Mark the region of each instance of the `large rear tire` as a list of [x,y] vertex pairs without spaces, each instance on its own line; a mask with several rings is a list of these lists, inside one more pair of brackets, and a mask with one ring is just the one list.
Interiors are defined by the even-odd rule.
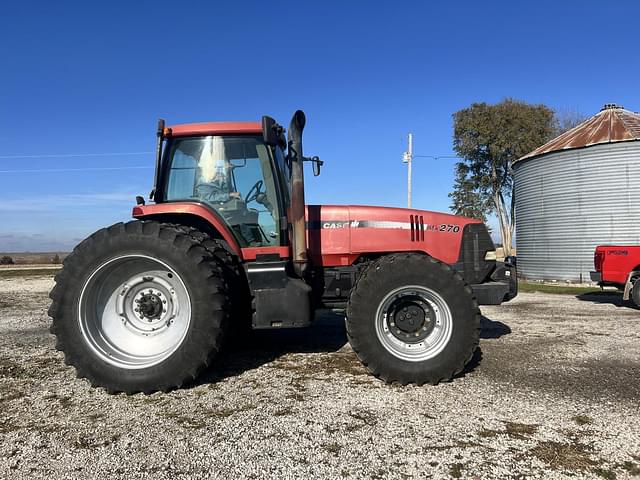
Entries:
[[102,386],[112,393],[122,391],[127,393],[167,391],[193,381],[211,361],[220,348],[228,318],[229,298],[221,262],[191,237],[173,226],[151,221],[134,221],[126,224],[120,223],[98,231],[78,245],[66,259],[62,270],[56,277],[56,285],[49,295],[53,301],[49,311],[52,321],[51,331],[57,336],[56,348],[64,352],[66,363],[75,367],[79,377],[87,378],[93,386]]
[[352,347],[362,362],[373,374],[389,383],[436,384],[444,380],[449,380],[461,372],[472,357],[478,345],[480,328],[480,311],[471,289],[457,273],[448,266],[430,257],[409,253],[387,255],[371,263],[360,276],[352,291],[347,310],[347,334]]

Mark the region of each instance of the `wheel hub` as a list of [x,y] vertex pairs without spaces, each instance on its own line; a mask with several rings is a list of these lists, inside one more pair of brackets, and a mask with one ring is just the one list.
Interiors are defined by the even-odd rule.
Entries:
[[150,276],[139,276],[131,278],[120,287],[120,295],[117,301],[117,309],[121,317],[123,326],[138,335],[146,336],[159,333],[172,325],[174,317],[178,314],[179,306],[174,289],[169,282],[169,277]]
[[432,307],[418,296],[401,296],[389,306],[388,312],[388,327],[390,332],[397,338],[405,342],[419,342],[430,335],[435,325],[435,314]]
[[163,310],[162,301],[160,295],[162,294],[148,293],[144,293],[139,300],[135,300],[138,304],[138,311],[146,318],[151,321],[160,317]]
[[394,356],[406,361],[419,362],[435,357],[445,348],[451,337],[453,324],[451,312],[447,303],[439,293],[429,288],[418,285],[407,285],[396,289],[390,292],[381,300],[376,313],[376,334],[383,347]]

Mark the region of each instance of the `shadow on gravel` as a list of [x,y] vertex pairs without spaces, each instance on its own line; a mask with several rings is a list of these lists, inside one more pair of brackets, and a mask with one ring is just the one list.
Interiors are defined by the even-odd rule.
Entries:
[[482,361],[483,357],[483,351],[479,345],[474,352],[471,358],[462,371],[454,376],[453,379],[463,378],[468,374],[474,372],[479,366]]
[[[345,328],[344,313],[337,311],[319,311],[311,328],[255,331],[248,331],[243,338],[235,338],[220,355],[212,368],[203,373],[197,380],[195,385],[213,383],[222,379],[239,375],[246,371],[251,370],[272,362],[289,353],[338,353],[348,342]],[[506,324],[482,316],[480,339],[497,339],[512,332]],[[482,358],[482,352],[479,347],[461,375],[471,372],[479,365]],[[357,362],[355,354],[353,360]]]
[[[509,334],[512,332],[509,326],[499,321],[494,321],[483,315],[481,318],[481,324],[480,339],[496,339]],[[462,372],[453,378],[460,378],[474,371],[479,366],[482,361],[483,355],[482,349],[478,345],[471,359],[467,364]]]
[[506,335],[510,334],[512,331],[509,326],[499,321],[495,321],[488,318],[483,315],[481,318],[481,326],[480,339],[496,339]]
[[579,300],[584,301],[602,304],[611,304],[617,307],[621,307],[633,309],[634,308],[631,302],[624,301],[622,296],[622,292],[612,292],[606,291],[604,292],[598,292],[579,294],[575,298]]
[[347,344],[344,313],[326,310],[317,312],[315,321],[310,328],[255,331],[249,331],[241,338],[236,337],[233,341],[228,344],[215,363],[215,367],[203,373],[196,381],[196,385],[211,383],[230,377],[239,375],[246,371],[254,369],[271,362],[283,355],[290,353],[330,353],[338,351]]

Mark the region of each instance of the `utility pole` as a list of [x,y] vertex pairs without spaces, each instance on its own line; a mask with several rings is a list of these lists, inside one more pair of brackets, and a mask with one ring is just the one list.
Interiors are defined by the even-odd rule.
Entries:
[[403,157],[403,163],[407,163],[408,169],[408,187],[407,191],[408,193],[407,200],[407,204],[408,208],[412,208],[412,170],[413,148],[413,137],[412,133],[408,133],[408,151],[404,152]]

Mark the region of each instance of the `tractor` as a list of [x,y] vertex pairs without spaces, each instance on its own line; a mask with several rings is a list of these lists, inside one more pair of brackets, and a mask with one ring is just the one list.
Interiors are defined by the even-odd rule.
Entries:
[[261,122],[214,122],[166,126],[162,120],[158,123],[155,179],[148,203],[139,195],[132,213],[135,220],[100,229],[81,242],[64,261],[51,294],[51,330],[67,364],[75,367],[78,376],[110,392],[147,393],[177,389],[194,381],[204,368],[215,367],[216,358],[230,329],[284,329],[310,326],[316,309],[345,309],[347,339],[361,361],[373,375],[389,383],[437,384],[459,375],[473,356],[480,338],[480,305],[497,305],[514,297],[518,291],[514,264],[497,261],[494,244],[484,224],[480,220],[423,210],[367,206],[305,205],[303,162],[310,162],[316,177],[324,163],[317,157],[304,157],[301,139],[307,118],[299,109],[293,116],[287,131],[272,118],[264,115]]

